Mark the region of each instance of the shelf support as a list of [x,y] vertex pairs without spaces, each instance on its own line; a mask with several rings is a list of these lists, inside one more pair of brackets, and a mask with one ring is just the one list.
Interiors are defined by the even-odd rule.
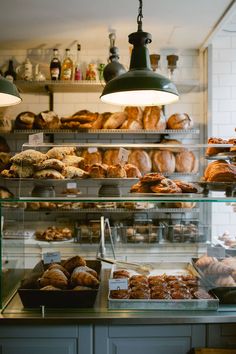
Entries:
[[53,93],[50,89],[48,85],[45,85],[45,88],[49,96],[49,110],[52,111],[54,110],[54,97]]

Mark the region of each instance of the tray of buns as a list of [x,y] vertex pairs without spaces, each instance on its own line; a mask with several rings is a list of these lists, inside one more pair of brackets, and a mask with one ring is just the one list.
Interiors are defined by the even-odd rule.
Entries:
[[114,267],[111,274],[111,279],[127,279],[127,289],[115,289],[110,287],[108,298],[108,305],[110,309],[125,309],[150,310],[218,310],[219,300],[212,294],[205,289],[199,278],[199,275],[190,263],[182,262],[161,262],[159,263],[153,263],[147,266],[152,269],[148,275],[140,274],[134,271],[127,269],[123,269]]
[[212,293],[216,295],[219,300],[220,304],[236,304],[236,257],[227,257],[222,259],[218,259],[207,255],[204,255],[197,259],[193,257],[192,261],[194,266],[200,276],[202,281],[205,285]]
[[30,271],[26,275],[24,279],[22,279],[21,284],[18,290],[18,293],[24,307],[29,308],[37,308],[43,306],[51,308],[88,308],[93,307],[99,290],[100,282],[101,262],[97,260],[86,260],[78,255],[66,259],[58,263],[45,264],[41,261]]

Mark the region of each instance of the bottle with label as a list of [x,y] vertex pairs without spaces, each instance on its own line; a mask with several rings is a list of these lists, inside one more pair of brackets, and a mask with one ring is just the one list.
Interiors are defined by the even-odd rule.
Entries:
[[70,56],[70,49],[66,49],[66,54],[62,64],[61,77],[62,80],[72,80],[73,76],[73,62]]
[[80,66],[79,53],[80,55],[81,45],[79,44],[77,44],[77,58],[75,66],[75,69],[74,80],[82,80],[82,72]]
[[50,70],[51,80],[59,80],[61,75],[61,62],[60,62],[58,49],[54,48],[56,49],[53,49],[53,56],[50,63]]
[[13,82],[15,80],[16,80],[17,75],[14,69],[13,64],[13,60],[9,60],[8,68],[4,74],[5,78],[10,81]]

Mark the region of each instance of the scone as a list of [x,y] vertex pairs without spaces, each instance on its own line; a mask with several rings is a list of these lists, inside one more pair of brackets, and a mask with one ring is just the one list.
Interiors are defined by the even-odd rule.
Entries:
[[11,158],[10,161],[19,165],[24,164],[29,164],[27,165],[34,164],[32,165],[42,162],[47,159],[47,155],[38,151],[32,149],[28,149],[19,153],[18,153]]

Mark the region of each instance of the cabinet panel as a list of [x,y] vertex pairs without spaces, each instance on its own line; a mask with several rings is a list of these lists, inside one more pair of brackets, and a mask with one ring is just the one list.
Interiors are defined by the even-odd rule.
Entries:
[[219,347],[232,348],[236,348],[236,339],[235,335],[236,331],[236,324],[216,324],[214,325],[208,325],[207,337],[208,339],[207,343],[209,347]]

